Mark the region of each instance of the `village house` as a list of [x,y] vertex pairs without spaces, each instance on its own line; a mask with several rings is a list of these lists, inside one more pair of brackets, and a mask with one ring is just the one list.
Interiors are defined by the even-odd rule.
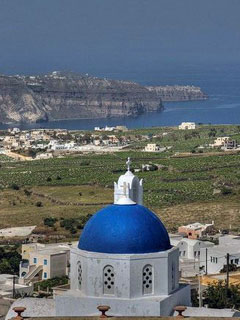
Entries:
[[128,130],[129,129],[125,126],[123,125],[119,125],[115,127],[115,131],[122,132],[127,132]]
[[160,150],[160,146],[156,145],[158,144],[152,143],[151,144],[147,144],[147,146],[145,146],[144,151],[149,152],[158,152]]
[[182,122],[179,126],[179,130],[192,130],[196,129],[196,124],[193,122]]
[[93,143],[96,147],[97,146],[101,145],[101,141],[98,137],[98,139],[95,138],[93,141]]
[[6,135],[3,141],[3,144],[6,149],[19,148],[20,146],[19,138],[15,136],[9,135],[7,137]]
[[94,127],[94,131],[109,131],[110,132],[115,130],[115,127],[111,127],[105,126],[104,128],[102,127]]
[[214,245],[214,243],[207,241],[196,240],[192,239],[184,238],[180,236],[176,237],[177,236],[173,237],[170,236],[171,244],[174,246],[179,248],[179,256],[183,259],[194,259],[199,260],[200,258],[200,252],[201,248],[206,248],[215,246]]
[[236,140],[229,139],[228,141],[224,142],[224,145],[220,148],[224,150],[229,150],[236,149],[238,148],[238,144],[237,144]]
[[[236,267],[240,267],[240,237],[231,235],[224,235],[219,238],[219,245],[215,245],[209,248],[208,249],[206,254],[206,249],[200,249],[200,262],[201,260],[200,266],[204,268],[205,271],[209,274],[219,273],[224,267],[227,263],[227,254],[229,254],[229,265],[235,265]],[[207,260],[206,258],[207,255]]]
[[230,139],[230,137],[226,136],[224,137],[218,137],[215,139],[213,144],[209,144],[210,147],[220,147],[224,146],[224,144],[228,142]]
[[10,128],[9,127],[8,132],[14,135],[17,134],[19,134],[21,130],[19,128],[15,127],[16,128]]
[[20,264],[19,273],[19,283],[26,284],[31,282],[53,278],[68,275],[69,271],[70,248],[78,245],[75,242],[73,243],[42,244],[38,243],[24,244],[22,246],[22,260]]
[[119,142],[119,138],[118,138],[114,135],[109,135],[108,138],[111,144],[119,144],[120,140]]
[[180,226],[178,229],[178,233],[182,234],[186,236],[190,239],[198,239],[208,234],[210,234],[214,232],[215,230],[214,226],[214,222],[213,222],[210,224],[202,224],[197,222],[195,223],[183,226]]

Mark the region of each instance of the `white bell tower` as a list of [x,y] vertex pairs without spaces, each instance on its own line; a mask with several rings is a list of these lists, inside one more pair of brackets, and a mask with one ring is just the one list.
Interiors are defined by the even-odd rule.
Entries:
[[129,157],[126,163],[127,167],[127,170],[125,174],[120,176],[118,182],[119,183],[114,182],[114,204],[118,204],[117,203],[124,198],[129,198],[134,202],[141,205],[143,204],[143,182],[141,178],[141,180],[132,173],[130,169],[131,161]]

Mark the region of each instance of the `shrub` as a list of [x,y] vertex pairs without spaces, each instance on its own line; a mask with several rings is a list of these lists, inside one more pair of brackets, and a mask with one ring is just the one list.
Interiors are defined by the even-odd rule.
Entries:
[[48,218],[44,218],[44,225],[48,226],[49,227],[54,227],[54,225],[57,221],[57,219],[53,217],[46,217]]
[[228,187],[224,186],[223,186],[221,190],[222,194],[224,195],[228,195],[232,193],[232,189]]
[[13,183],[11,186],[12,189],[15,190],[19,190],[20,188],[17,184]]
[[24,189],[24,192],[26,196],[31,196],[32,192],[26,189]]
[[90,161],[88,160],[83,160],[80,162],[80,166],[86,166],[90,165]]
[[41,201],[37,201],[39,202],[36,202],[35,206],[36,204],[36,207],[43,207],[43,203]]
[[37,291],[39,287],[41,289],[39,290],[46,291],[48,287],[51,290],[49,291],[53,291],[51,289],[54,287],[66,284],[68,283],[68,277],[66,276],[62,276],[64,277],[57,277],[50,279],[39,282],[36,282],[34,285],[34,290]]

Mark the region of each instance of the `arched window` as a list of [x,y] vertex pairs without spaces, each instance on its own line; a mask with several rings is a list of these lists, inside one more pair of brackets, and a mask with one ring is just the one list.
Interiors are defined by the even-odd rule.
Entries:
[[104,267],[103,272],[103,293],[105,294],[109,294],[114,295],[115,289],[115,277],[114,268],[112,266],[108,265]]
[[78,282],[78,286],[79,290],[81,290],[82,284],[82,277],[83,279],[82,274],[82,266],[80,260],[77,264],[77,270]]
[[143,294],[152,294],[153,288],[153,267],[150,265],[146,265],[143,269],[142,280],[143,290]]

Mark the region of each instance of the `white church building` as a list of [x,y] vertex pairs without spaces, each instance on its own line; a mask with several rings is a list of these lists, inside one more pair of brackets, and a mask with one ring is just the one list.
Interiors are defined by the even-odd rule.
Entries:
[[107,305],[111,308],[108,314],[118,316],[167,316],[173,314],[173,310],[176,305],[190,306],[190,286],[179,284],[179,249],[171,246],[168,233],[163,224],[157,216],[147,208],[142,205],[143,199],[143,188],[142,183],[130,170],[130,159],[127,160],[128,171],[118,179],[114,186],[114,204],[106,207],[97,212],[87,223],[80,237],[78,248],[72,248],[70,260],[71,267],[70,290],[56,297],[56,316],[88,316],[99,314],[97,307],[101,305]]

